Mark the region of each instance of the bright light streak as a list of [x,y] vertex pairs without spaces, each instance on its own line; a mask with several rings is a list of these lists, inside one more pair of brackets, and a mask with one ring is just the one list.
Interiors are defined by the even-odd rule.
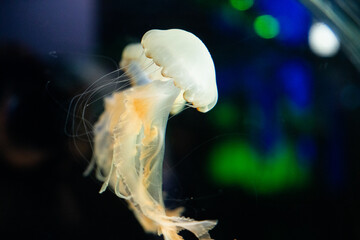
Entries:
[[323,57],[330,57],[335,55],[338,51],[340,47],[340,43],[337,37],[334,33],[328,26],[323,23],[314,23],[310,29],[309,34],[309,44],[312,51],[317,55]]

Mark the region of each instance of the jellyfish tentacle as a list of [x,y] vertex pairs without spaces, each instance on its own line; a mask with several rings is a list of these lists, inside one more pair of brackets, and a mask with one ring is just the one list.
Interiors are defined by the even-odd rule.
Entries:
[[[146,232],[162,235],[165,240],[184,240],[178,233],[183,230],[191,231],[200,240],[211,240],[209,232],[218,222],[210,220],[199,221],[189,218],[181,217],[183,208],[169,210],[165,208],[162,189],[162,173],[165,144],[165,131],[170,112],[176,114],[182,110],[184,106],[197,108],[200,112],[207,112],[216,104],[217,96],[214,67],[211,57],[203,43],[194,35],[183,30],[173,29],[168,31],[152,30],[145,34],[141,44],[134,44],[127,46],[123,52],[123,58],[120,64],[126,75],[131,79],[132,87],[115,93],[105,99],[105,109],[95,126],[95,143],[93,160],[97,165],[98,178],[104,182],[100,191],[103,192],[109,185],[118,197],[126,199],[131,209]],[[179,54],[180,58],[176,58],[175,54]]]
[[112,174],[113,170],[113,165],[115,164],[111,164],[109,172],[107,176],[103,178],[105,179],[105,180],[99,192],[99,193],[103,193],[107,188],[109,184]]
[[184,229],[185,229],[192,232],[198,239],[203,240],[207,239],[205,240],[211,239],[211,238],[208,232],[212,229],[214,228],[217,223],[217,221],[215,220],[211,220],[197,221],[190,218],[171,216],[173,217],[165,217],[171,221],[170,226],[175,225],[177,229],[177,233],[178,232]]

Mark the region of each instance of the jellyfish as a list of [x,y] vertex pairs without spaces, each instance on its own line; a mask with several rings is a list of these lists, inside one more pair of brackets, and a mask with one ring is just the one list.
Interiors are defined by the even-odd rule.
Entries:
[[169,114],[175,114],[181,111],[185,105],[195,108],[199,111],[204,113],[212,109],[217,101],[217,90],[214,65],[210,54],[201,40],[191,33],[177,29],[168,30],[151,30],[145,33],[140,43],[128,45],[123,51],[122,59],[120,65],[131,81],[131,87],[114,93],[104,99],[104,110],[94,127],[94,152],[91,166],[96,165],[96,177],[103,182],[100,193],[110,187],[119,198],[125,199],[138,220],[146,232],[162,235],[165,240],[179,240],[183,239],[178,233],[183,230],[191,231],[199,240],[211,239],[209,232],[217,224],[217,220],[203,220],[199,221],[181,216],[183,208],[179,208],[170,210],[165,208],[162,187],[162,172],[164,152],[165,132]]

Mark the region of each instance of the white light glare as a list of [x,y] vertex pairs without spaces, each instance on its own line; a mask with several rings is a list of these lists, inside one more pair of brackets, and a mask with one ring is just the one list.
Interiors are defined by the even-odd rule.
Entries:
[[323,57],[329,57],[333,56],[338,52],[340,45],[339,41],[337,37],[334,33],[326,24],[322,23],[314,23],[311,27],[309,33],[309,44],[312,51],[317,55]]

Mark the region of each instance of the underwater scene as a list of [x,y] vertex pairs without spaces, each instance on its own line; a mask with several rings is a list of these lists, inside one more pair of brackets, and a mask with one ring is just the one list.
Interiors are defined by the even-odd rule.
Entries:
[[55,0],[15,1],[5,0],[0,2],[0,149],[0,234],[9,239],[107,239],[154,240],[327,239],[360,239],[360,3],[355,0],[160,0],[147,1]]

